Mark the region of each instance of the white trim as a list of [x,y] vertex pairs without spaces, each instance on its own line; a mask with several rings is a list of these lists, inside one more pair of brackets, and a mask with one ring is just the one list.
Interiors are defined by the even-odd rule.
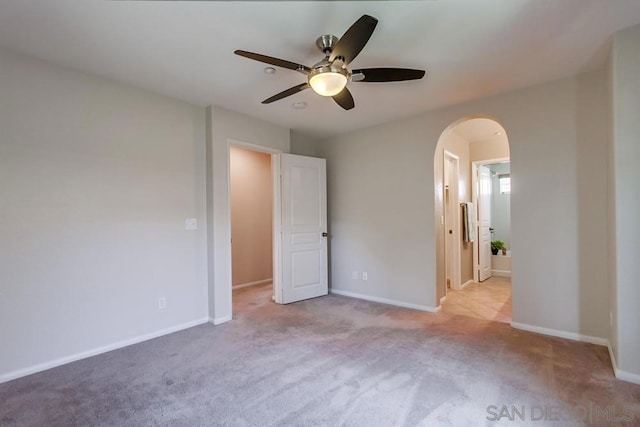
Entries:
[[282,220],[281,205],[281,158],[280,154],[271,154],[272,190],[272,213],[273,220],[272,223],[272,258],[273,286],[273,300],[277,303],[282,304],[282,243],[281,224]]
[[511,322],[511,326],[517,329],[566,339],[600,345],[607,347],[608,349],[613,371],[616,378],[620,380],[636,384],[640,384],[640,375],[620,370],[617,366],[616,360],[609,340],[602,338],[584,335],[576,333],[540,327],[515,322]]
[[195,320],[128,339],[92,349],[28,367],[0,375],[0,383],[2,383],[39,372],[67,364],[76,361],[94,356],[115,350],[179,331],[207,323],[208,318],[203,318]]
[[469,280],[460,286],[460,290],[462,290],[464,289],[468,286],[474,283],[476,283],[473,279],[469,279]]
[[610,358],[615,377],[620,380],[636,384],[640,384],[640,375],[631,373],[618,369],[616,361],[612,347],[610,343],[611,342],[607,342],[607,346],[609,351]]
[[504,277],[511,277],[511,271],[503,270],[493,270],[492,268],[492,274],[493,276]]
[[269,278],[261,280],[260,280],[232,286],[232,290],[240,289],[248,287],[255,286],[268,283],[273,282],[273,278]]
[[[235,142],[230,139],[227,139],[227,151],[226,155],[227,169],[226,185],[227,183],[226,194],[226,198],[227,216],[228,220],[226,225],[228,228],[228,238],[224,243],[224,251],[227,256],[227,273],[225,276],[225,288],[232,290],[229,292],[228,305],[230,315],[221,317],[224,318],[229,317],[233,315],[233,289],[232,285],[233,275],[232,225],[231,200],[231,146],[238,146],[242,148],[251,149],[251,144],[240,142]],[[215,317],[212,322],[215,326],[223,322],[217,322]],[[214,205],[214,212],[215,210],[215,203]],[[214,313],[214,315],[220,313]]]
[[218,325],[228,322],[232,320],[232,316],[223,316],[225,317],[215,318],[209,318],[208,321],[210,323],[217,326]]
[[614,373],[617,379],[618,376],[617,371],[618,371],[616,359],[615,359],[613,350],[610,342],[608,340],[607,345],[608,350],[611,362]]
[[604,346],[608,346],[608,340],[604,338],[590,336],[577,333],[553,329],[535,326],[516,322],[511,322],[511,327],[522,330],[566,339],[594,344]]
[[640,385],[640,375],[620,370],[621,369],[615,369],[615,375],[617,379],[628,382]]
[[437,307],[439,307],[446,301],[447,297],[446,295],[444,296],[440,299],[439,306]]
[[256,144],[245,142],[231,138],[228,138],[227,141],[228,145],[232,145],[237,146],[251,150],[269,154],[278,154],[282,153],[282,150]]
[[[471,243],[472,249],[472,257],[473,279],[474,282],[479,282],[479,268],[478,243],[479,235],[478,231],[478,227],[476,225],[476,239]],[[478,181],[477,176],[478,170],[478,166],[476,162],[471,162],[471,179],[472,183],[471,190],[471,201],[476,211],[476,222],[477,220],[477,212],[478,206],[477,197],[477,189]]]
[[408,308],[421,311],[436,313],[441,309],[439,308],[431,307],[408,303],[403,302],[389,299],[376,297],[347,291],[343,291],[338,289],[329,289],[330,293],[338,295],[370,301],[380,303],[392,305],[405,308]]
[[[443,212],[445,219],[445,225],[450,225],[453,232],[452,235],[453,244],[451,250],[451,260],[447,260],[447,226],[444,227],[445,272],[446,278],[447,263],[451,262],[451,271],[450,284],[452,289],[456,290],[460,289],[462,263],[461,262],[461,253],[460,222],[459,186],[460,172],[459,157],[451,152],[445,149],[443,155]],[[456,178],[455,183],[449,183],[450,190],[449,195],[450,199],[453,198],[453,212],[448,211],[446,199],[446,189],[447,173],[451,174],[449,168],[448,159],[453,160],[453,173]],[[452,224],[448,224],[448,215],[453,216]]]

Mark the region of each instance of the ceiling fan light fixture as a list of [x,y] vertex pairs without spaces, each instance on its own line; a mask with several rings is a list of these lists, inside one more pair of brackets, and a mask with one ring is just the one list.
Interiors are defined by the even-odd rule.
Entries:
[[333,70],[315,73],[312,73],[309,78],[309,84],[316,93],[322,96],[334,96],[341,92],[345,87],[348,81],[346,73],[338,71]]
[[[378,22],[377,18],[367,15],[362,15],[343,35],[340,39],[332,35],[322,35],[316,41],[316,46],[324,53],[324,58],[311,67],[297,63],[261,54],[235,49],[234,54],[267,64],[299,72],[306,76],[306,82],[294,86],[264,100],[261,104],[269,104],[311,88],[316,94],[327,97],[331,97],[343,110],[350,110],[356,106],[352,94],[346,86],[352,82],[396,82],[422,79],[425,74],[425,70],[401,68],[373,68],[349,70],[348,66],[358,55],[368,42]],[[269,67],[264,71],[268,73],[274,68]]]

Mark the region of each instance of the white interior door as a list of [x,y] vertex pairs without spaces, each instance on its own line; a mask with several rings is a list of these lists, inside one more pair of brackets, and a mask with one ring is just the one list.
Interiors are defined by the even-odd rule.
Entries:
[[491,234],[490,230],[491,220],[491,199],[492,187],[490,171],[488,167],[484,166],[478,166],[478,176],[477,180],[478,190],[477,204],[478,214],[478,238],[479,242],[478,247],[479,273],[479,281],[483,281],[491,277]]
[[281,226],[282,244],[282,296],[281,302],[285,304],[328,294],[327,235],[326,180],[326,160],[282,153],[280,162],[282,179],[281,210],[282,222]]

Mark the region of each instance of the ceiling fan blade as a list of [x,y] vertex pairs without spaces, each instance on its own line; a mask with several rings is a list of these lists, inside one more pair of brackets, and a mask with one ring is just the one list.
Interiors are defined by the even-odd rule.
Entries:
[[306,74],[310,71],[309,67],[299,64],[281,59],[259,54],[242,50],[236,50],[233,52],[237,55],[261,62],[280,67],[302,72]]
[[338,41],[333,49],[329,58],[331,62],[340,57],[344,58],[344,63],[349,64],[357,56],[367,43],[373,32],[379,20],[368,15],[363,15],[350,27]]
[[349,90],[345,87],[341,92],[336,95],[332,97],[336,103],[340,105],[343,109],[348,110],[352,109],[355,105],[354,100]]
[[[423,78],[425,74],[424,70],[397,68],[371,68],[367,69],[352,70],[352,75],[354,76],[353,81],[372,82],[390,82],[411,80],[415,80]],[[365,77],[363,78],[355,78],[359,73]]]
[[297,86],[295,86],[277,94],[261,102],[264,104],[268,104],[281,99],[295,94],[310,87],[308,83],[304,83]]

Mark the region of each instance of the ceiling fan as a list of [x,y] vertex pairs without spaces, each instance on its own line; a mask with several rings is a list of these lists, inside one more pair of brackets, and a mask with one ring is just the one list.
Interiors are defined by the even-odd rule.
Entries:
[[311,88],[319,95],[332,97],[344,110],[351,110],[355,105],[352,95],[346,86],[350,81],[357,82],[391,82],[421,79],[425,74],[424,70],[397,68],[370,68],[349,70],[348,66],[365,46],[372,34],[379,20],[368,15],[362,15],[345,33],[340,39],[332,35],[322,35],[316,41],[316,46],[325,54],[325,58],[311,67],[288,61],[268,56],[242,50],[235,50],[235,54],[257,61],[297,71],[307,76],[307,82],[301,84],[288,89],[261,102],[268,104]]

